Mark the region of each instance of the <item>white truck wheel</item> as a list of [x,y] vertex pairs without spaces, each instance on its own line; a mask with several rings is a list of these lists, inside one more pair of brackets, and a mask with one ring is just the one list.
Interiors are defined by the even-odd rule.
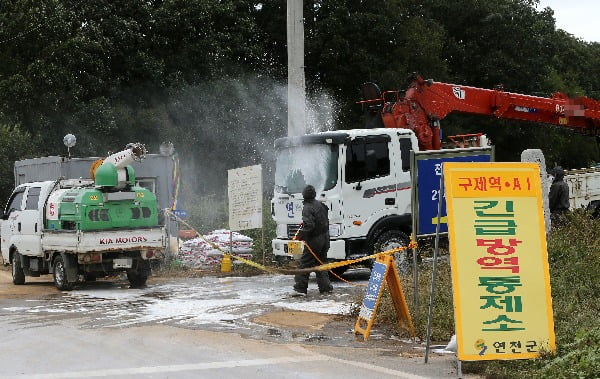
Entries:
[[[396,248],[408,246],[410,239],[406,234],[399,230],[392,229],[382,232],[377,238],[373,246],[373,253],[379,253]],[[394,253],[394,258],[398,272],[405,272],[409,271],[412,263],[409,257],[408,250],[401,250],[401,251]]]
[[66,267],[62,256],[58,255],[54,261],[54,281],[56,288],[62,291],[70,291],[73,287],[73,283],[69,283],[67,276]]
[[25,277],[21,262],[21,255],[15,250],[12,256],[12,278],[13,284],[17,285],[21,285],[25,283]]

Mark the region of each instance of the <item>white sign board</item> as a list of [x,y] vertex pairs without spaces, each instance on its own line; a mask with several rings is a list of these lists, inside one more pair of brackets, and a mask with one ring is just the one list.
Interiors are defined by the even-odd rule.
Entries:
[[261,165],[255,165],[229,170],[228,171],[228,188],[229,210],[229,224],[230,230],[235,231],[258,228],[262,228],[262,169]]

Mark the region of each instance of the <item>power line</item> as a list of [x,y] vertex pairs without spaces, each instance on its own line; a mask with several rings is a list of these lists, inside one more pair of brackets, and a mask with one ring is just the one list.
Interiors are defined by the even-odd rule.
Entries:
[[40,24],[35,27],[26,31],[20,33],[14,36],[1,41],[0,40],[0,45],[11,41],[22,37],[36,30],[41,28],[44,24]]

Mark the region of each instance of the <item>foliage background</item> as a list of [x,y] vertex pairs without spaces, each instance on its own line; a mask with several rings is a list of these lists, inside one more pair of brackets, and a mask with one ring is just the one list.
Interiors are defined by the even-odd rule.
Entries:
[[[75,156],[102,156],[136,140],[145,144],[156,153],[162,141],[172,141],[182,161],[183,203],[193,207],[198,194],[223,197],[227,169],[261,163],[265,169],[265,192],[270,192],[273,140],[287,133],[287,100],[286,1],[280,0],[266,2],[243,0],[99,0],[92,2],[77,0],[15,0],[0,3],[0,179],[0,197],[4,203],[13,184],[12,162],[17,159],[48,155],[67,155],[61,140],[66,133],[76,134],[78,142],[71,152]],[[357,0],[305,0],[305,65],[311,130],[360,128],[363,122],[357,102],[361,83],[375,80],[383,89],[402,89],[409,74],[416,71],[435,80],[488,88],[501,83],[507,91],[546,96],[555,91],[598,98],[600,94],[600,44],[583,42],[556,28],[551,9],[535,11],[536,0],[443,0],[366,2]],[[496,145],[497,160],[517,161],[523,148],[541,148],[547,156],[547,166],[582,167],[599,161],[596,141],[544,126],[485,118],[454,116],[443,121],[444,134],[485,131]]]

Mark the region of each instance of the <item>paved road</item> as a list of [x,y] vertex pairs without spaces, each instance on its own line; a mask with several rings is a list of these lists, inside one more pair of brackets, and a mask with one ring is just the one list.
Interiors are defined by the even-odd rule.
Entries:
[[[144,289],[129,289],[125,281],[91,283],[71,292],[58,292],[49,283],[50,277],[39,279],[20,288],[18,294],[0,297],[0,377],[60,378],[109,377],[159,378],[239,377],[346,378],[439,378],[456,377],[454,356],[446,354],[432,354],[428,365],[423,364],[423,350],[375,331],[367,342],[357,342],[352,331],[352,321],[337,315],[347,313],[353,301],[359,299],[363,289],[349,284],[337,283],[335,296],[321,297],[312,282],[308,298],[299,300],[286,297],[292,284],[291,276],[265,275],[256,277],[200,278],[154,280]],[[10,292],[13,287],[7,272],[0,272],[0,294]],[[353,283],[366,283],[367,278],[359,274]],[[312,322],[301,325],[307,314]]]

